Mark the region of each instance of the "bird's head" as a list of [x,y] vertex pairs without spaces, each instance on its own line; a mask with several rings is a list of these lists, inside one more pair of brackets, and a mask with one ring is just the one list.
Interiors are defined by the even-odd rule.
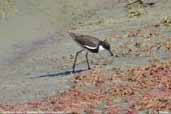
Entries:
[[113,53],[112,53],[110,44],[105,40],[103,41],[101,41],[100,45],[105,49],[108,51],[109,51],[110,55],[113,56]]

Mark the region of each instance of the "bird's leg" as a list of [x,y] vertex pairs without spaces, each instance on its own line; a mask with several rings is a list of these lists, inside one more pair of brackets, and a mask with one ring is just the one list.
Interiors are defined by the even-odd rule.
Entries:
[[88,52],[86,52],[86,55],[85,55],[88,67],[88,69],[91,69],[89,64],[88,57]]
[[75,66],[77,59],[77,57],[79,54],[80,53],[84,50],[83,49],[77,52],[76,53],[73,66],[73,71],[71,72],[75,72]]

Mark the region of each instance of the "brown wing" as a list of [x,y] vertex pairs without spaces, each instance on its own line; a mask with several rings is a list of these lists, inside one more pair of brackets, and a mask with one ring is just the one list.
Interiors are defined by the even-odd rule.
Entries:
[[98,44],[100,40],[95,37],[94,37],[87,35],[80,35],[74,39],[75,41],[84,46],[85,45],[87,45],[91,47],[96,47]]

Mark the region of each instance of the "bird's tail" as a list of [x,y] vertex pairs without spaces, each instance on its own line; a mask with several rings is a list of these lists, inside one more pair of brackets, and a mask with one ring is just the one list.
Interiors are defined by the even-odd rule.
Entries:
[[77,36],[75,33],[71,32],[67,32],[74,40]]

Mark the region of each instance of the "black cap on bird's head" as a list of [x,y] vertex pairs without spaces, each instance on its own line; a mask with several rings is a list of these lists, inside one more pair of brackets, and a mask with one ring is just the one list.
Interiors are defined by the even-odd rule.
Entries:
[[113,56],[113,54],[111,50],[110,44],[105,40],[103,41],[101,41],[100,45],[102,45],[104,49],[108,50],[111,56]]

